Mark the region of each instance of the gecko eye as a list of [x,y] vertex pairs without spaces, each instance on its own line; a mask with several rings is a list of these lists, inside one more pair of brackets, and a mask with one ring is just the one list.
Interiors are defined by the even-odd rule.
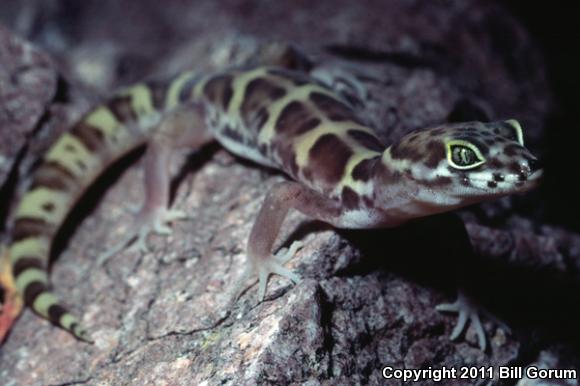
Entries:
[[484,163],[485,159],[477,147],[466,141],[458,140],[447,142],[447,155],[448,163],[453,167],[460,170],[472,169]]
[[518,142],[521,146],[524,146],[523,133],[521,126],[518,121],[514,119],[509,119],[511,120],[506,120],[505,123],[513,130],[513,134],[508,137],[513,140]]

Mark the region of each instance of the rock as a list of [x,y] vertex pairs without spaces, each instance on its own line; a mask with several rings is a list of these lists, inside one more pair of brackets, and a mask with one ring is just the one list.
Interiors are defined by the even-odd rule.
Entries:
[[0,125],[3,139],[0,143],[0,184],[4,186],[7,182],[8,176],[27,140],[42,123],[49,105],[55,94],[57,75],[51,60],[47,54],[36,48],[30,43],[16,36],[4,27],[0,26]]

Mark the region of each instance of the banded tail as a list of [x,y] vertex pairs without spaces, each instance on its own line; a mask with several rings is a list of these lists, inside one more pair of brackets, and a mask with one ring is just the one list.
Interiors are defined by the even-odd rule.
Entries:
[[163,111],[176,106],[174,82],[167,84],[138,84],[116,94],[112,99],[89,112],[70,130],[63,134],[49,149],[32,177],[30,186],[20,201],[16,209],[9,253],[16,290],[26,305],[32,308],[39,315],[71,333],[80,340],[91,342],[89,336],[79,323],[78,319],[66,310],[51,291],[47,270],[53,239],[71,209],[87,188],[109,165],[136,147],[145,143],[149,131],[153,130],[159,122]]

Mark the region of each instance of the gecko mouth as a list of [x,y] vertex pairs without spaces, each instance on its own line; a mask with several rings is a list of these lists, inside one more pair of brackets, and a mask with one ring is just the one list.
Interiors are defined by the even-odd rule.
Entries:
[[[537,187],[541,182],[543,178],[543,170],[540,169],[528,174],[516,174],[504,175],[500,178],[465,178],[460,184],[464,185],[466,190],[473,189],[471,194],[467,193],[469,195],[481,196],[482,198],[489,199],[493,197],[500,197],[511,194],[518,194],[525,193]],[[465,190],[462,194],[466,194]]]
[[524,180],[515,182],[515,186],[521,189],[520,192],[526,192],[536,187],[542,182],[544,173],[542,169],[535,171]]

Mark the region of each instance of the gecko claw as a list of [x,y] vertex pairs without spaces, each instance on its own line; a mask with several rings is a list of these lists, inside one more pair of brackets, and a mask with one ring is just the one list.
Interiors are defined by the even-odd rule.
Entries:
[[296,240],[298,241],[294,241],[291,245],[290,248],[282,248],[274,255],[274,259],[280,263],[283,264],[285,263],[293,257],[304,245],[302,241]]
[[276,274],[286,278],[290,280],[295,284],[301,281],[301,277],[297,274],[286,268],[274,258],[272,258],[269,260],[261,263],[257,269],[258,273],[259,284],[258,291],[258,299],[260,303],[264,300],[267,286],[268,279],[271,274]]
[[304,245],[301,241],[294,241],[289,248],[282,248],[274,255],[267,260],[257,262],[257,267],[254,269],[258,271],[259,286],[258,291],[258,298],[259,302],[264,301],[266,290],[268,279],[271,274],[276,274],[290,280],[295,284],[301,281],[301,277],[297,274],[282,265],[296,254]]
[[[290,280],[295,284],[301,281],[301,277],[297,274],[282,265],[295,255],[303,246],[302,241],[294,241],[290,247],[280,249],[276,254],[265,260],[256,260],[252,259],[250,264],[240,279],[239,284],[234,287],[234,299],[238,299],[241,295],[249,286],[243,286],[248,279],[257,275],[258,287],[258,302],[262,302],[265,297],[268,279],[271,274],[276,274],[284,277]],[[250,285],[254,285],[257,279],[254,279]]]
[[485,351],[487,344],[487,336],[480,319],[477,306],[464,294],[460,290],[457,300],[453,303],[444,303],[437,305],[435,309],[440,312],[453,312],[458,314],[458,319],[456,324],[450,335],[450,339],[453,340],[457,339],[461,333],[466,329],[468,319],[471,322],[476,332],[479,346],[481,351]]

